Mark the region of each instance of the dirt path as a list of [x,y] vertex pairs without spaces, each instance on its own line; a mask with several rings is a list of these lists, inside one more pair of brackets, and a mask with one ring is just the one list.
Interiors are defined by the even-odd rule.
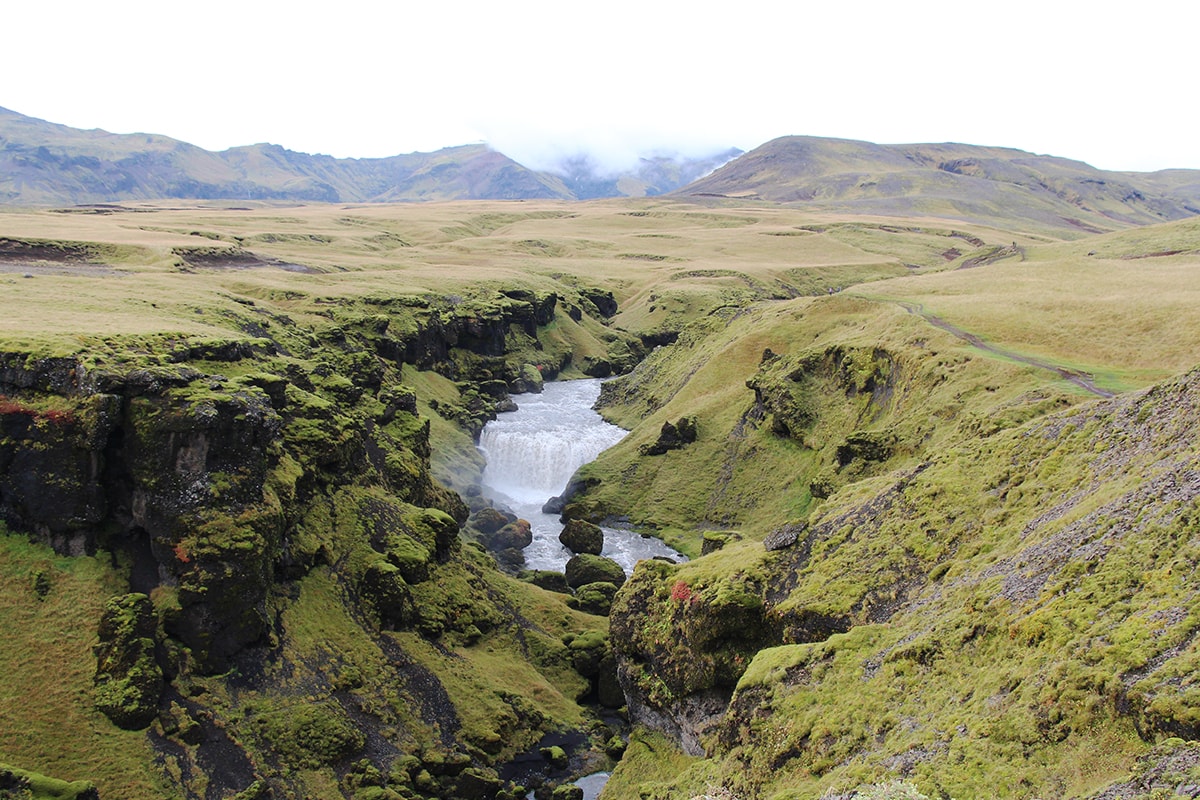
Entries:
[[989,344],[976,335],[950,324],[944,319],[925,311],[921,304],[902,301],[894,301],[909,312],[920,316],[932,325],[948,332],[978,349],[1040,369],[1052,372],[1062,379],[1100,397],[1113,397],[1115,393],[1096,385],[1092,375],[1027,356]]

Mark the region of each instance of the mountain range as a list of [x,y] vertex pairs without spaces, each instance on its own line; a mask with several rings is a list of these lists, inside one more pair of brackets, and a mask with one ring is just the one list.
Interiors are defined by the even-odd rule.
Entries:
[[0,107],[0,203],[12,205],[67,205],[167,199],[315,202],[404,202],[440,200],[575,200],[672,194],[692,198],[715,197],[804,205],[823,210],[869,214],[937,216],[989,224],[1018,222],[1031,230],[1071,230],[1092,233],[1200,215],[1200,170],[1179,169],[1145,173],[1104,171],[1078,161],[1005,148],[957,144],[883,145],[860,141],[801,136],[781,137],[745,153],[733,147],[700,159],[661,154],[643,157],[634,168],[612,174],[584,153],[562,160],[551,170],[533,170],[482,143],[382,158],[348,159],[302,153],[271,144],[255,144],[214,152],[165,136],[78,129],[32,118]]
[[0,107],[0,203],[19,205],[59,205],[159,199],[248,200],[311,202],[395,202],[468,199],[590,199],[598,197],[659,195],[676,189],[742,152],[733,149],[700,159],[659,155],[643,158],[636,167],[618,174],[606,174],[584,155],[569,159],[556,173],[534,171],[481,143],[383,158],[351,159],[301,153],[270,144],[255,144],[214,152],[165,136],[150,134],[114,134],[101,130],[84,130],[36,119]]

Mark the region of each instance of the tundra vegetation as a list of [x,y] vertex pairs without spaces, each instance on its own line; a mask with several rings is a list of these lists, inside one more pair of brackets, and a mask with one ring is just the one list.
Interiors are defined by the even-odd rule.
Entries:
[[[603,797],[1169,797],[1200,792],[1200,696],[1195,689],[1200,470],[1200,220],[1112,220],[1105,231],[989,210],[978,218],[897,217],[741,198],[379,206],[165,205],[0,211],[0,706],[0,791],[16,797],[189,798],[388,798],[569,796],[559,785],[588,770],[615,769]],[[600,410],[631,434],[576,475],[563,517],[593,523],[620,521],[665,539],[693,560],[642,562],[629,579],[604,572],[579,524],[568,536],[581,551],[566,580],[498,568],[492,537],[521,529],[476,493],[481,464],[472,436],[517,393],[583,375],[607,377]]]

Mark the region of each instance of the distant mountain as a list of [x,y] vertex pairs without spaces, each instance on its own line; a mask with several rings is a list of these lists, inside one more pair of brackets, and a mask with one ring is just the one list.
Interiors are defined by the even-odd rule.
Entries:
[[465,199],[589,199],[599,197],[656,195],[675,190],[742,152],[734,149],[705,159],[658,156],[643,159],[632,171],[611,175],[598,169],[585,155],[567,162],[556,173],[535,171],[482,144],[451,147],[434,152],[365,159],[342,159],[296,152],[267,143],[213,152],[165,136],[142,134],[114,134],[99,130],[82,130],[25,116],[0,107],[0,203],[28,205],[88,204],[129,200],[190,199],[282,200],[305,202],[392,202]]
[[887,215],[933,216],[1038,229],[1100,231],[1200,215],[1200,170],[1168,170],[1152,173],[1106,172],[1077,161],[1002,148],[952,144],[881,145],[858,141],[798,136],[779,138],[746,153],[733,149],[702,158],[660,155],[644,157],[632,169],[613,173],[585,153],[564,160],[551,170],[539,173],[480,143],[385,158],[343,159],[295,152],[276,145],[258,144],[214,152],[164,136],[75,129],[0,108],[0,205],[67,205],[155,199],[262,200],[306,202],[393,202],[470,199],[582,199],[651,195],[710,196],[805,204],[825,210]]
[[560,181],[529,169],[483,145],[470,145],[437,151],[372,159],[344,159],[294,152],[275,145],[258,144],[215,153],[165,136],[138,134],[113,134],[100,130],[85,131],[32,118],[0,108],[0,202],[12,204],[75,204],[137,199],[237,199],[348,202],[466,199],[547,199],[571,197]]
[[735,147],[718,153],[703,157],[688,157],[676,155],[656,155],[641,158],[636,166],[629,170],[617,171],[607,170],[586,154],[580,154],[563,160],[548,171],[560,178],[576,199],[585,199],[624,196],[655,196],[672,192],[705,175],[745,152]]
[[678,194],[731,197],[789,203],[804,203],[832,210],[891,215],[934,215],[984,222],[1022,222],[1057,228],[1071,226],[1090,231],[1173,220],[1200,214],[1200,170],[1170,170],[1153,173],[1106,172],[1074,160],[1033,154],[1013,149],[955,144],[880,145],[867,142],[791,135],[768,142],[679,190]]

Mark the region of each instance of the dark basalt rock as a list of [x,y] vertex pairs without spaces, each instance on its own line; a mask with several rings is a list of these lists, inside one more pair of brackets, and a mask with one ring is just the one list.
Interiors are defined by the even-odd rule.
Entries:
[[155,659],[157,621],[152,604],[146,595],[134,593],[109,600],[98,626],[99,643],[94,648],[97,664],[94,678],[96,707],[119,727],[134,730],[147,727],[155,718],[164,687],[163,673]]
[[639,451],[644,455],[656,456],[664,454],[669,451],[679,449],[695,441],[698,434],[696,418],[689,416],[679,419],[676,423],[664,422],[657,440],[649,445],[643,445]]
[[597,288],[583,288],[579,290],[581,296],[592,303],[600,314],[606,318],[614,316],[617,313],[618,305],[611,291],[602,290]]
[[803,523],[796,525],[787,525],[775,530],[766,537],[763,541],[764,548],[768,551],[782,550],[793,545],[798,541],[800,534],[804,532],[806,527]]

